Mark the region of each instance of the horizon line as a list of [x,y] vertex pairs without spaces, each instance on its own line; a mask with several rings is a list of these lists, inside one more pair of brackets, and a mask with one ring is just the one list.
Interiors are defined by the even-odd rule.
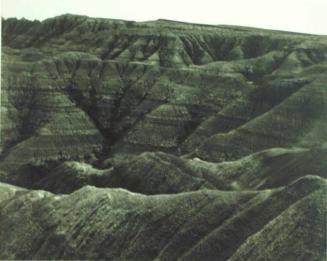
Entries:
[[25,20],[33,22],[38,22],[42,23],[47,20],[56,18],[64,16],[74,16],[85,17],[93,19],[101,19],[121,21],[127,22],[142,23],[160,22],[160,21],[177,23],[181,24],[185,24],[197,26],[218,27],[231,27],[231,29],[240,29],[255,30],[274,31],[272,32],[286,33],[306,35],[317,36],[327,36],[327,34],[318,34],[305,32],[295,31],[289,31],[281,29],[269,28],[265,28],[253,26],[246,25],[230,24],[216,24],[204,23],[188,21],[176,20],[164,18],[159,18],[152,20],[141,20],[125,19],[117,18],[103,17],[91,16],[82,14],[66,13],[61,13],[63,14],[56,15],[42,19],[34,19],[23,17],[19,17],[13,16],[7,17],[1,16],[1,20],[15,19],[20,20]]

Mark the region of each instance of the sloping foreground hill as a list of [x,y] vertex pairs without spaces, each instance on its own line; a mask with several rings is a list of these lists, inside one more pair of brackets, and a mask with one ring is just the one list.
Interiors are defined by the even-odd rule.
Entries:
[[306,176],[285,187],[277,189],[248,192],[228,192],[208,190],[170,195],[147,196],[133,193],[122,189],[103,189],[87,186],[69,195],[56,195],[43,191],[31,191],[4,184],[0,184],[0,259],[70,259],[113,260],[262,260],[304,260],[324,260],[326,236],[325,232],[326,220],[326,180],[313,176]]

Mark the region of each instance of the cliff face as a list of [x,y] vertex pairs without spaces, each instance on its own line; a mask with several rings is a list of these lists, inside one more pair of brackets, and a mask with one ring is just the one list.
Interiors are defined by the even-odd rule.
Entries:
[[[203,260],[273,260],[278,253],[280,260],[320,260],[324,254],[325,227],[322,215],[326,210],[322,201],[327,168],[327,37],[238,27],[194,25],[163,20],[142,23],[68,15],[63,15],[42,22],[12,19],[2,20],[2,81],[1,98],[0,181],[20,186],[26,189],[3,184],[0,188],[6,196],[0,205],[0,232],[0,242],[11,235],[7,243],[0,243],[0,258],[84,259],[163,260],[188,259]],[[303,241],[285,240],[280,231],[293,226],[298,236],[303,235]],[[34,242],[26,246],[21,234],[26,232],[26,240]],[[315,245],[309,239],[319,230]],[[52,209],[59,209],[58,217],[51,217]],[[88,214],[96,207],[95,215],[89,221]],[[290,192],[295,198],[284,202]],[[4,230],[18,224],[16,231]],[[85,192],[85,200],[80,205],[74,203],[83,198]],[[49,193],[73,193],[68,196]],[[150,232],[158,229],[158,234],[151,236]],[[112,211],[119,216],[110,217]],[[86,211],[81,216],[80,207]],[[125,188],[131,192],[113,188]],[[19,204],[28,204],[20,209]],[[113,228],[106,227],[105,221]]]

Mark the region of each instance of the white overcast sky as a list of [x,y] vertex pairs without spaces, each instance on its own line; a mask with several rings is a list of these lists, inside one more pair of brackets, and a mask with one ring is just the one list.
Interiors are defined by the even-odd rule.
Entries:
[[140,21],[155,20],[159,18],[190,22],[209,24],[223,24],[247,26],[317,34],[322,34],[327,35],[327,0],[196,0],[89,0],[1,0],[1,16],[6,18],[13,17],[42,20],[51,17],[67,13],[86,15],[93,17],[113,18]]

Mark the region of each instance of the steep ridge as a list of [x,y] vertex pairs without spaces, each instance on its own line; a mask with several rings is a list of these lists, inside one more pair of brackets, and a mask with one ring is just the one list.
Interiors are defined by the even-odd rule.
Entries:
[[325,82],[323,78],[311,85],[307,85],[270,111],[260,116],[236,129],[224,134],[216,134],[209,138],[194,154],[202,158],[213,161],[217,161],[232,159],[265,149],[275,147],[296,145],[306,147],[316,146],[325,141],[326,133],[327,114],[326,99],[327,90],[324,86]]
[[[326,183],[323,179],[311,176],[307,176],[283,188],[258,192],[225,192],[209,190],[171,195],[147,196],[136,194],[120,189],[101,189],[88,186],[67,196],[57,195],[42,191],[28,191],[6,185],[1,185],[1,196],[0,221],[0,259],[77,259],[110,260],[209,260],[215,259],[250,260],[247,256],[269,260],[264,258],[267,253],[271,259],[277,256],[291,260],[323,260],[324,252],[321,242],[326,240],[322,229],[325,225],[326,201],[324,194]],[[286,247],[291,240],[297,243],[291,246],[297,250],[291,253],[288,249],[278,252],[281,246]],[[268,246],[264,252],[257,250],[261,245]],[[312,231],[316,231],[314,238],[310,237]],[[289,228],[294,229],[292,234],[287,232]],[[257,236],[260,239],[251,244]],[[277,240],[271,243],[270,237]],[[296,218],[292,215],[296,212]],[[277,237],[273,233],[278,233]]]
[[98,187],[125,188],[131,191],[146,194],[170,194],[207,189],[214,189],[230,191],[257,190],[276,188],[292,183],[297,179],[309,174],[327,178],[327,148],[305,149],[297,148],[291,149],[275,148],[255,153],[238,160],[216,163],[203,161],[198,158],[188,159],[182,158],[161,152],[146,152],[139,155],[125,158],[110,158],[104,162],[100,169],[96,168],[89,164],[75,161],[57,162],[51,162],[41,165],[25,165],[9,175],[4,174],[0,175],[2,181],[31,189],[40,189],[58,193],[70,193],[86,185],[92,185]]

